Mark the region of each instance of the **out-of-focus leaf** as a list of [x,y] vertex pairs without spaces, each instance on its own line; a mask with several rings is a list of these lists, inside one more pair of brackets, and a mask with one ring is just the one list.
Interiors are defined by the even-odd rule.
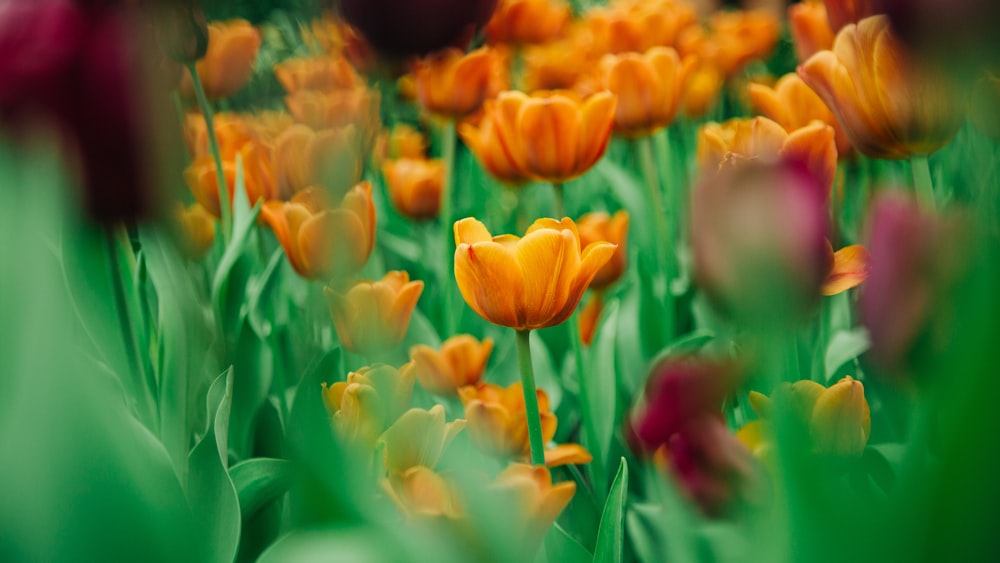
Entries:
[[680,337],[660,351],[651,362],[651,366],[665,359],[674,356],[695,353],[715,338],[714,332],[703,329],[698,329],[688,334]]
[[248,291],[248,302],[249,312],[248,319],[256,334],[262,339],[266,339],[273,328],[271,324],[274,320],[274,314],[276,295],[281,286],[280,279],[282,270],[281,266],[284,258],[284,252],[283,248],[276,248],[262,274],[255,279]]
[[210,424],[205,435],[192,451],[189,458],[190,465],[187,497],[202,530],[206,535],[204,539],[205,545],[210,546],[210,559],[214,561],[231,561],[236,557],[240,532],[240,506],[238,496],[228,469],[228,429],[233,387],[233,369],[229,368],[215,380],[209,389],[207,403]]
[[634,291],[638,285],[633,285],[630,291],[625,292],[620,301],[616,339],[616,361],[617,371],[625,400],[629,401],[644,385],[647,373],[645,358],[643,351],[640,327],[640,300],[638,291]]
[[273,353],[269,345],[250,327],[249,323],[243,323],[233,359],[233,367],[235,382],[233,393],[232,416],[229,425],[230,446],[239,458],[250,456],[251,431],[258,411],[267,398],[273,375]]
[[259,510],[282,496],[288,489],[291,483],[293,475],[292,465],[288,460],[265,458],[255,458],[243,461],[230,468],[230,475],[238,495],[241,517],[245,521],[253,517]]
[[556,372],[553,359],[544,341],[537,332],[533,331],[530,335],[533,368],[538,388],[543,390],[547,393],[552,410],[555,411],[561,403],[563,390],[560,384],[559,376]]
[[[607,303],[600,323],[600,327],[591,347],[592,359],[589,368],[586,372],[593,412],[582,414],[586,416],[592,416],[598,439],[595,450],[591,452],[595,457],[600,456],[602,460],[608,460],[611,438],[616,424],[617,390],[615,368],[617,317],[619,309],[617,300]],[[602,483],[596,488],[603,490],[607,483]]]
[[[648,205],[644,194],[646,190],[638,180],[624,168],[605,157],[594,168],[597,173],[604,177],[617,198],[628,211],[630,216],[631,232],[635,235],[633,240],[638,241],[649,241],[653,239],[652,228],[648,220]],[[645,247],[654,248],[647,245],[641,245]]]
[[556,522],[550,529],[545,540],[545,552],[550,562],[582,563],[593,561],[593,555],[582,545],[574,539]]
[[613,483],[603,511],[597,537],[593,563],[617,563],[624,560],[624,524],[626,503],[628,495],[628,466],[624,458],[621,458],[620,466]]
[[907,448],[901,444],[878,444],[866,448],[863,454],[862,463],[867,473],[878,486],[887,494],[891,491],[904,460]]
[[825,375],[828,380],[834,376],[839,368],[848,362],[859,356],[869,349],[870,341],[867,332],[864,328],[859,328],[852,331],[840,331],[834,334],[830,340],[825,359]]

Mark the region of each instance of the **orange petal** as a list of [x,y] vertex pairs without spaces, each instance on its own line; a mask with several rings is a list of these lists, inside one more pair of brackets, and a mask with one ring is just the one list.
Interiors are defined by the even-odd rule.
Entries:
[[545,465],[551,468],[571,464],[584,464],[589,463],[593,460],[593,456],[584,448],[580,445],[576,444],[562,444],[545,451]]
[[473,245],[461,243],[455,251],[455,270],[456,282],[466,302],[481,316],[492,323],[513,328],[524,328],[524,311],[520,308],[524,294],[524,277],[519,264],[511,252],[501,244],[493,242],[480,242]]
[[833,267],[821,289],[821,293],[828,296],[835,295],[847,290],[858,286],[866,280],[870,272],[870,257],[866,249],[861,245],[853,245],[843,248],[834,253]]

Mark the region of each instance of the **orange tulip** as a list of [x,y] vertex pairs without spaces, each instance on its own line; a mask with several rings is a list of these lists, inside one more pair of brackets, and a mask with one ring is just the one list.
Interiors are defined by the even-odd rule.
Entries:
[[462,513],[457,493],[454,487],[440,475],[431,469],[423,466],[414,466],[399,474],[394,474],[383,480],[381,484],[382,489],[403,514],[411,518],[435,519],[442,517],[453,519],[459,518]]
[[470,122],[464,122],[459,125],[458,132],[469,149],[477,158],[485,170],[497,180],[509,186],[520,186],[530,179],[527,172],[521,170],[501,143],[494,116],[496,112],[495,101],[489,99],[484,106],[484,114],[480,119],[478,125]]
[[418,61],[413,71],[418,100],[423,108],[432,114],[448,118],[459,118],[476,112],[487,98],[494,69],[494,54],[489,48],[483,47],[467,54],[455,48],[449,48],[435,53]]
[[697,155],[703,170],[712,171],[750,159],[773,161],[783,158],[801,162],[827,190],[831,189],[836,171],[837,155],[833,128],[817,121],[789,133],[778,123],[763,117],[749,118],[735,118],[722,123],[706,123],[699,132]]
[[[248,203],[252,206],[262,199],[266,200],[280,197],[275,181],[268,153],[260,144],[254,141],[248,141],[236,152],[242,159],[244,187]],[[198,202],[210,213],[216,217],[220,216],[218,181],[214,159],[210,156],[204,156],[196,159],[184,170],[185,181]],[[236,183],[237,164],[235,155],[222,161],[223,173],[229,201],[232,206]]]
[[211,247],[215,236],[215,218],[199,204],[195,203],[188,207],[178,203],[175,209],[175,215],[179,228],[181,250],[188,259],[195,261],[200,260]]
[[372,135],[378,130],[379,118],[379,95],[366,87],[360,86],[350,89],[341,89],[324,92],[309,90],[300,90],[286,96],[285,100],[290,112],[296,120],[314,129],[334,128],[354,124],[360,131],[370,131]]
[[379,439],[383,452],[385,470],[390,474],[401,474],[414,467],[421,466],[434,469],[441,456],[457,435],[465,427],[466,421],[461,419],[446,423],[444,407],[436,405],[429,410],[413,408],[404,413],[382,433]]
[[286,91],[291,94],[304,90],[327,91],[339,89],[350,89],[363,86],[364,82],[347,60],[337,57],[318,56],[307,58],[288,59],[274,65],[274,72],[279,82]]
[[463,334],[451,338],[444,342],[439,352],[425,345],[416,345],[410,349],[410,358],[414,365],[417,379],[424,388],[434,394],[445,396],[455,396],[460,387],[479,384],[493,349],[493,340],[489,338],[479,341],[470,335]]
[[615,113],[616,99],[610,92],[601,92],[582,101],[570,92],[539,92],[529,96],[521,92],[510,91],[501,93],[492,112],[495,133],[509,160],[525,175],[553,183],[562,183],[580,176],[591,168],[603,155],[609,141]]
[[322,387],[323,400],[339,431],[352,442],[373,447],[378,437],[405,412],[410,402],[414,380],[411,363],[398,369],[380,364],[362,368],[348,374],[346,381],[336,382],[329,386],[324,383]]
[[[521,383],[515,383],[505,388],[490,383],[480,383],[479,385],[463,387],[457,392],[465,408],[467,425],[466,429],[473,444],[485,452],[502,459],[527,460],[530,454],[526,411]],[[575,444],[561,444],[545,451],[545,464],[550,467],[572,464],[589,463],[593,458],[582,446]],[[554,437],[557,426],[557,418],[551,411],[548,395],[540,388],[537,392],[543,444],[550,442]]]
[[819,51],[832,49],[835,36],[829,25],[825,6],[818,0],[810,0],[791,5],[788,9],[788,18],[796,54],[799,61],[803,62]]
[[813,89],[832,111],[856,149],[873,158],[900,159],[932,153],[948,143],[962,123],[963,111],[948,83],[941,77],[933,75],[929,69],[917,67],[890,29],[888,19],[877,15],[846,27],[838,34],[832,51],[820,51],[799,67],[798,74]]
[[762,84],[752,83],[748,86],[751,103],[767,117],[781,125],[789,133],[807,126],[813,121],[819,121],[833,128],[838,156],[843,157],[851,151],[851,144],[833,114],[818,95],[796,74],[791,73],[782,77],[772,88]]
[[830,296],[838,294],[858,286],[868,278],[870,271],[870,259],[867,251],[862,245],[851,245],[834,252],[831,245],[829,249],[831,268],[829,273],[821,288],[821,295]]
[[340,195],[360,181],[363,169],[360,145],[356,128],[352,125],[336,129],[327,129],[316,131],[304,125],[294,125],[282,133],[275,142],[273,156],[275,176],[282,193],[293,193],[313,185],[322,186],[335,196]]
[[723,77],[715,67],[709,64],[703,64],[695,70],[690,78],[688,87],[683,100],[683,108],[685,116],[692,118],[699,118],[705,116],[714,105],[718,98],[724,83]]
[[403,271],[390,271],[379,281],[358,281],[345,294],[330,286],[324,289],[337,333],[344,348],[352,352],[368,357],[376,356],[394,348],[401,342],[409,326],[411,317],[425,285],[422,281],[410,281],[408,272]]
[[[522,83],[525,91],[549,90],[557,90],[561,89],[576,90],[577,83],[587,74],[593,70],[599,57],[593,50],[588,39],[581,39],[577,33],[563,39],[525,47],[523,51],[523,68]],[[570,52],[575,53],[571,58],[565,55]]]
[[[512,498],[520,510],[519,516],[516,520],[519,524],[520,532],[518,540],[527,554],[533,554],[539,547],[546,533],[574,496],[576,488],[575,482],[568,481],[553,485],[550,472],[544,467],[521,464],[514,464],[502,471],[493,486],[494,490],[503,493],[505,498]],[[524,560],[532,560],[531,556],[527,555]]]
[[877,0],[823,0],[825,7],[829,26],[835,34],[849,24],[853,23],[857,23],[866,18],[878,14]]
[[[220,112],[214,116],[213,122],[221,158],[225,160],[232,160],[245,143],[254,139],[244,116],[230,112]],[[184,116],[183,132],[189,153],[195,159],[212,155],[210,151],[206,125],[202,113],[190,112]]]
[[378,140],[375,153],[379,159],[420,159],[426,157],[428,145],[426,137],[417,130],[407,124],[396,124],[391,131],[384,131]]
[[290,263],[297,273],[303,277],[314,280],[324,280],[334,277],[340,279],[355,273],[363,267],[374,247],[375,227],[375,211],[371,196],[371,184],[364,182],[356,186],[344,196],[339,208],[330,209],[324,202],[326,195],[318,188],[309,188],[298,193],[289,202],[271,201],[265,202],[261,210],[261,217],[272,229],[284,249]]
[[405,158],[385,162],[382,167],[383,173],[393,204],[400,213],[413,220],[425,220],[435,218],[439,212],[444,173],[444,162],[440,159]]
[[751,61],[768,57],[778,40],[780,28],[778,21],[768,12],[758,11],[739,11],[735,12],[717,12],[710,17],[707,30],[697,26],[687,27],[678,39],[678,51],[683,55],[696,55],[703,64],[710,64],[725,77],[731,77],[741,70]]
[[568,23],[572,15],[570,6],[563,0],[501,0],[484,30],[490,43],[529,44],[545,43],[560,36]]
[[606,53],[644,52],[653,47],[660,46],[675,46],[682,31],[697,22],[697,14],[689,3],[670,0],[646,0],[637,2],[619,2],[607,7],[590,9],[585,17],[584,24],[591,32],[599,50]]
[[628,137],[636,137],[649,135],[673,122],[696,62],[693,56],[686,57],[682,60],[674,49],[665,47],[654,47],[643,54],[633,53],[618,55],[606,55],[601,62],[604,86],[617,97],[615,124],[617,131]]
[[[206,53],[195,65],[207,97],[211,100],[230,97],[243,88],[250,79],[261,43],[261,33],[246,20],[236,19],[223,22],[214,22],[208,25],[209,40]],[[180,90],[183,95],[190,97],[194,92],[190,74],[185,72],[180,85]]]
[[627,248],[627,239],[630,219],[627,210],[618,210],[613,217],[605,212],[597,212],[585,214],[577,223],[581,247],[585,248],[594,243],[607,242],[618,245],[609,261],[599,270],[589,285],[593,289],[603,289],[617,281],[623,274],[626,268]]
[[253,137],[264,145],[271,149],[279,136],[287,129],[295,124],[294,118],[285,111],[278,111],[268,110],[252,114],[243,115],[243,121]]
[[497,325],[514,328],[521,331],[552,326],[562,323],[574,312],[585,290],[601,268],[612,258],[616,245],[605,242],[593,242],[581,250],[577,227],[571,219],[537,219],[522,239],[510,234],[493,237],[482,223],[472,217],[455,222],[454,229],[457,247],[455,254],[455,277],[460,290],[468,305],[485,319]]

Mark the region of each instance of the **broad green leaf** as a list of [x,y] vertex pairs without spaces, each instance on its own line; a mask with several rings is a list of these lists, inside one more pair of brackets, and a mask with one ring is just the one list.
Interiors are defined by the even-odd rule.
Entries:
[[628,496],[628,466],[624,458],[621,458],[620,466],[609,493],[602,515],[597,537],[593,563],[618,563],[624,561],[624,541],[625,533],[624,528],[626,503]]
[[199,528],[207,534],[203,541],[210,547],[211,561],[232,561],[235,557],[239,543],[240,527],[240,505],[236,490],[228,470],[228,430],[233,388],[233,371],[231,367],[214,381],[209,390],[206,400],[210,423],[207,432],[191,453],[189,459],[190,467],[187,494],[188,500],[199,523]]
[[647,375],[646,359],[643,352],[640,325],[640,298],[637,283],[630,287],[631,291],[625,292],[620,301],[616,339],[616,365],[625,400],[630,401],[635,394],[643,388]]
[[248,456],[251,451],[252,429],[258,411],[267,399],[274,375],[273,352],[267,341],[265,341],[250,327],[249,323],[243,323],[237,343],[232,366],[236,383],[233,392],[232,419],[229,426],[230,446],[239,460]]
[[558,523],[554,523],[548,532],[545,539],[545,552],[548,558],[551,563],[583,563],[593,561],[593,555],[582,545],[570,536]]
[[230,468],[230,475],[238,495],[241,517],[245,521],[250,519],[262,508],[281,497],[288,489],[292,480],[292,464],[287,460],[267,458],[252,458],[239,463]]
[[[599,456],[603,460],[608,460],[611,438],[616,425],[617,399],[616,366],[616,342],[617,318],[619,307],[617,300],[607,303],[591,348],[591,361],[586,372],[593,412],[581,414],[585,416],[592,416],[598,439],[595,450],[591,452],[595,457]],[[602,483],[597,488],[603,491],[607,483]]]
[[273,329],[271,325],[274,320],[275,302],[277,298],[276,293],[282,286],[281,281],[282,265],[284,257],[284,249],[279,247],[272,254],[262,274],[254,279],[247,292],[247,299],[249,311],[248,320],[256,333],[261,339],[266,339]]
[[840,367],[867,351],[871,345],[867,332],[864,328],[859,328],[852,331],[840,331],[834,334],[826,351],[825,364],[825,375],[828,380],[834,376]]

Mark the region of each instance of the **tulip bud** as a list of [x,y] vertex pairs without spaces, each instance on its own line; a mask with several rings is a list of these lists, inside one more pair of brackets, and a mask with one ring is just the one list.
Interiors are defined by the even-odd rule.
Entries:
[[460,335],[450,338],[442,344],[440,351],[436,351],[425,345],[417,345],[411,348],[410,355],[419,382],[427,390],[438,395],[455,396],[461,387],[479,384],[493,348],[493,339],[487,338],[480,342],[470,335]]
[[328,386],[324,383],[322,387],[323,400],[339,431],[352,442],[372,446],[380,435],[403,414],[410,402],[414,380],[412,364],[407,364],[398,370],[388,365],[376,364],[348,374],[346,381],[340,381]]
[[810,421],[810,427],[815,446],[818,452],[842,456],[859,456],[863,451],[870,435],[871,423],[869,406],[864,396],[864,388],[861,382],[847,376],[821,393],[815,401]]
[[405,158],[385,162],[382,167],[384,177],[394,206],[403,215],[415,221],[432,219],[438,216],[445,171],[443,161],[439,159],[418,159]]
[[339,0],[340,15],[351,25],[358,29],[365,38],[376,50],[393,57],[405,57],[415,55],[422,55],[453,45],[464,47],[475,31],[489,20],[496,6],[497,0]]
[[193,261],[200,260],[211,247],[216,233],[214,217],[197,203],[185,208],[182,204],[178,203],[175,209],[175,217],[179,227],[180,247],[186,257]]

